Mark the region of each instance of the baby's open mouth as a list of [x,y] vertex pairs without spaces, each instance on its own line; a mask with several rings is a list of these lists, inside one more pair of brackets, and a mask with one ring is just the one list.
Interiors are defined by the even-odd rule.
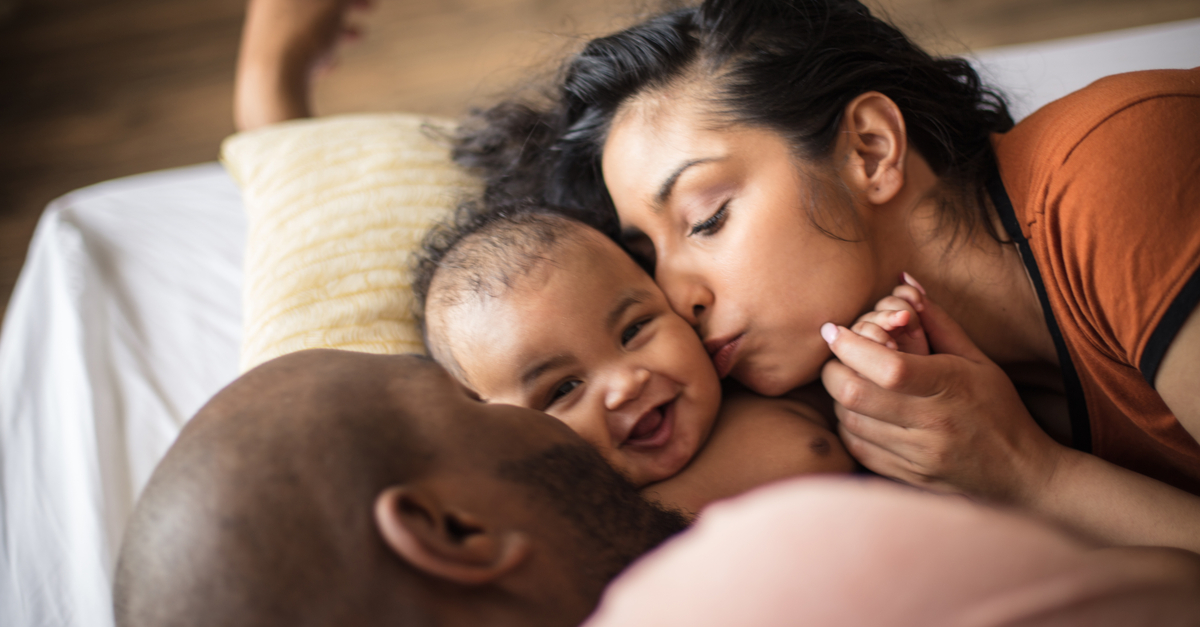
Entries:
[[674,400],[662,405],[655,407],[640,418],[634,426],[624,444],[641,447],[658,447],[669,441],[673,430]]

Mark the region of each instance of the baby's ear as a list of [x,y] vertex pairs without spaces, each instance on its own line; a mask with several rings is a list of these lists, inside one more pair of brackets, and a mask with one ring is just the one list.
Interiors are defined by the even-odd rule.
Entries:
[[880,205],[892,199],[903,187],[905,175],[904,170],[907,147],[907,137],[904,119],[899,107],[887,96],[878,92],[867,92],[857,97],[846,106],[842,122],[843,153],[845,157],[842,175],[844,181],[871,204]]
[[376,498],[374,516],[377,528],[388,547],[410,565],[432,577],[469,585],[485,584],[496,580],[520,564],[529,554],[530,542],[526,533],[517,530],[496,528],[485,519],[444,503],[435,491],[424,486],[405,485],[387,487]]

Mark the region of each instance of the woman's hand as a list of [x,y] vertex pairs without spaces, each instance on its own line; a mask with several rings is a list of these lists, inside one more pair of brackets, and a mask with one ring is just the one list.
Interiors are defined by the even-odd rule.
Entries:
[[825,364],[821,379],[836,402],[840,433],[851,454],[874,472],[923,488],[961,493],[999,502],[1016,504],[1028,502],[1052,477],[1065,449],[1053,441],[1032,419],[1008,376],[982,353],[940,307],[926,298],[919,314],[934,355],[913,355],[891,350],[848,329],[827,327],[822,331],[837,358]]
[[920,317],[934,354],[925,356],[900,353],[844,328],[823,330],[837,359],[826,363],[822,376],[826,388],[833,397],[845,446],[865,466],[883,475],[928,489],[960,493],[1014,506],[1055,521],[1091,540],[1106,544],[1179,547],[1200,553],[1200,498],[1104,460],[1057,444],[1033,421],[1007,375],[974,346],[963,330],[927,298]]
[[309,88],[312,75],[321,68],[331,66],[339,43],[361,37],[361,29],[351,24],[350,15],[353,11],[369,8],[371,0],[249,0],[238,62],[235,99],[235,120],[239,130],[247,130],[290,119],[309,117],[311,113]]

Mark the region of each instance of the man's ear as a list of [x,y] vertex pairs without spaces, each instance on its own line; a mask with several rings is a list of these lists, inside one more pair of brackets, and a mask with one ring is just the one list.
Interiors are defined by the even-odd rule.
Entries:
[[888,97],[878,92],[868,92],[858,96],[846,106],[841,124],[841,140],[838,147],[839,153],[846,156],[841,163],[843,180],[861,197],[871,204],[878,205],[888,202],[903,188],[905,177],[904,169],[907,147],[907,135],[903,116],[897,105]]
[[483,519],[445,504],[436,492],[427,487],[406,485],[388,487],[375,500],[374,519],[382,537],[391,550],[411,565],[431,576],[463,584],[484,584],[495,580],[510,571],[525,559],[530,549],[530,541],[526,534],[516,530],[496,528]]

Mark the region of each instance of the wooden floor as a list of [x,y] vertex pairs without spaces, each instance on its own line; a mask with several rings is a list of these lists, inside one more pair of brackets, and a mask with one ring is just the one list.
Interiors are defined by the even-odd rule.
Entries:
[[[0,0],[0,312],[5,308],[39,214],[48,201],[75,188],[121,176],[215,159],[221,139],[233,131],[230,108],[234,62],[244,7],[243,0]],[[452,115],[501,95],[531,73],[546,75],[556,59],[578,46],[583,38],[628,24],[658,3],[628,0],[381,0],[367,23],[368,38],[345,54],[338,69],[318,86],[317,103],[320,114],[375,110],[404,110]],[[1200,0],[876,0],[870,3],[930,48],[945,52],[1077,35],[1200,16]]]

